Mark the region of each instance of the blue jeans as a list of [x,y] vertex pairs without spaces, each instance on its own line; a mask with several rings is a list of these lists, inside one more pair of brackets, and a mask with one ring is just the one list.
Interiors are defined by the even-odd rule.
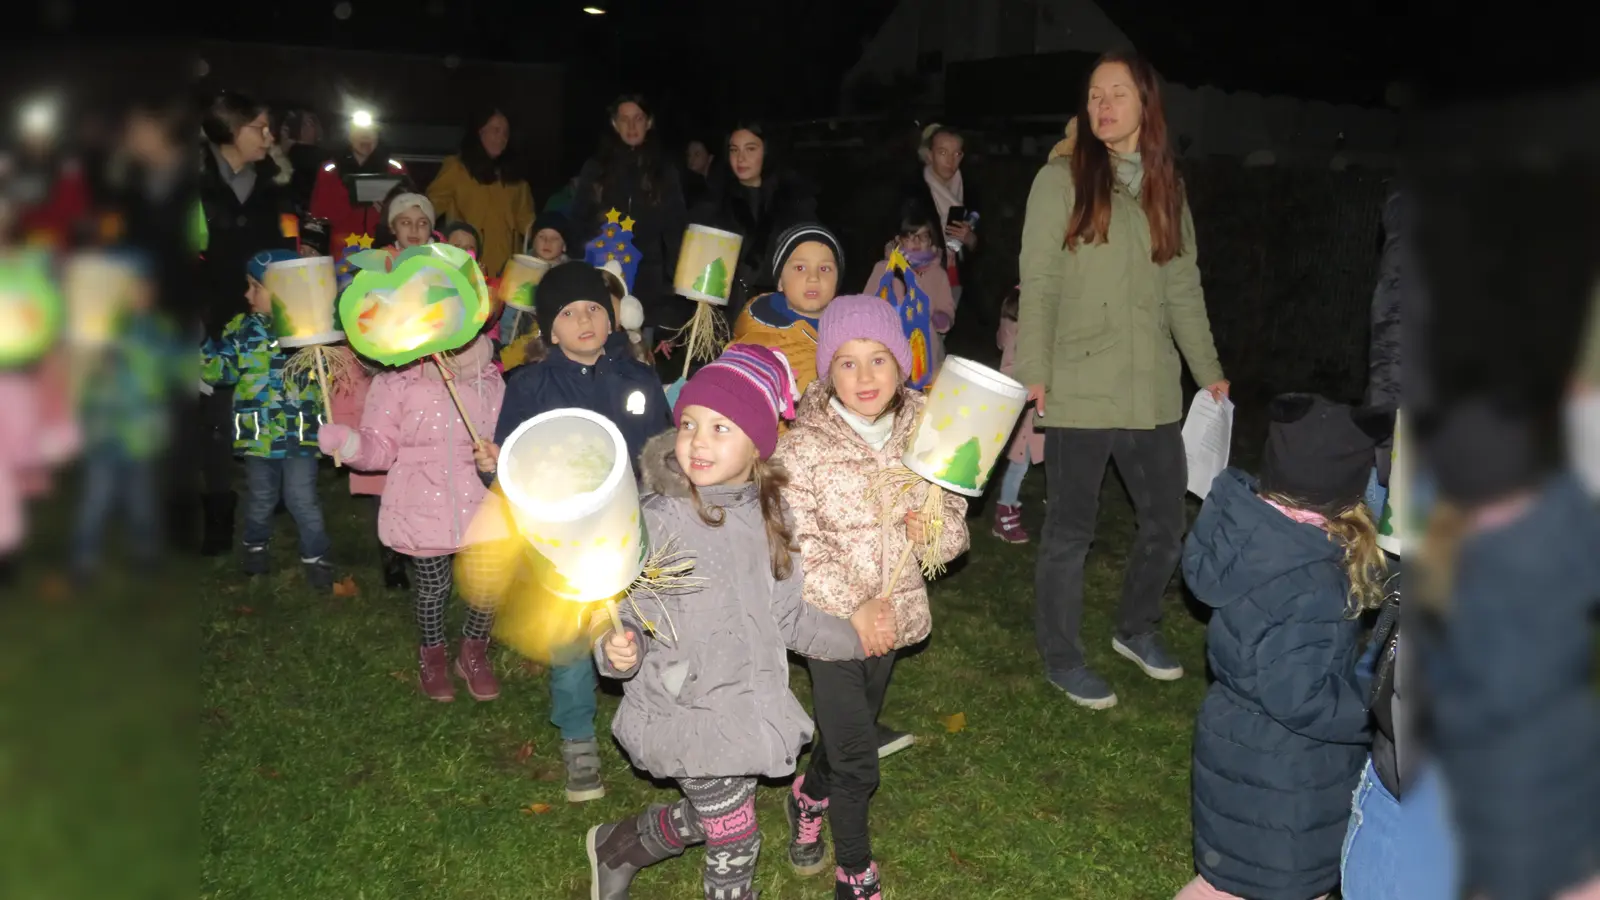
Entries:
[[1375,521],[1381,520],[1387,497],[1388,489],[1378,482],[1378,471],[1375,466],[1370,472],[1368,483],[1363,496],[1364,502]]
[[127,539],[134,558],[143,564],[153,561],[160,549],[161,525],[156,494],[154,461],[128,458],[116,453],[99,453],[87,459],[84,476],[84,486],[72,551],[72,565],[76,571],[87,574],[98,566],[108,517],[117,508],[126,515]]
[[1026,462],[1009,461],[1001,481],[999,497],[997,501],[998,505],[1009,506],[1020,506],[1020,491],[1030,464]]
[[243,544],[250,547],[267,545],[273,535],[273,516],[280,498],[295,521],[299,534],[299,550],[302,561],[318,560],[329,552],[331,543],[326,530],[317,492],[318,457],[297,457],[274,459],[245,456],[246,493],[244,507]]
[[571,662],[552,665],[550,672],[551,698],[551,721],[560,731],[563,740],[591,739],[595,736],[597,672],[594,661],[585,655]]
[[1455,900],[1460,896],[1456,878],[1458,860],[1441,777],[1432,766],[1421,769],[1409,789],[1403,806],[1379,781],[1369,757],[1353,799],[1351,815],[1341,857],[1342,897],[1346,900]]

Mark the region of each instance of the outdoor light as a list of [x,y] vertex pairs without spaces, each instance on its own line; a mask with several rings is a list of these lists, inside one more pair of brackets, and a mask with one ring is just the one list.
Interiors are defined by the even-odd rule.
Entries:
[[53,104],[49,100],[41,99],[28,104],[22,112],[22,127],[24,134],[33,137],[42,137],[52,133],[55,125],[56,111]]
[[582,11],[590,15],[598,16],[606,14],[606,10],[602,8],[594,6],[585,6]]
[[373,126],[374,122],[374,117],[370,111],[364,109],[355,111],[352,115],[351,121],[354,126],[358,128],[369,128]]

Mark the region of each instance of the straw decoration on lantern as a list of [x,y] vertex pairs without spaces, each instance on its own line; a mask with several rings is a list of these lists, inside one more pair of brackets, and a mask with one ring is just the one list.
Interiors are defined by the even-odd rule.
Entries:
[[683,337],[684,358],[683,379],[687,378],[692,363],[696,360],[712,361],[731,339],[731,331],[725,316],[716,308],[728,306],[732,295],[743,238],[738,234],[700,225],[690,225],[684,235],[673,283],[674,290],[680,295],[696,301],[696,311],[688,323],[675,333]]
[[[332,257],[322,256],[283,261],[267,266],[263,283],[271,295],[271,329],[280,347],[294,351],[285,362],[284,376],[291,379],[315,381],[321,390],[325,422],[334,424],[332,393],[348,382],[359,362],[348,347],[338,345],[346,338],[336,317],[337,277]],[[343,461],[335,454],[335,464],[340,465]]]

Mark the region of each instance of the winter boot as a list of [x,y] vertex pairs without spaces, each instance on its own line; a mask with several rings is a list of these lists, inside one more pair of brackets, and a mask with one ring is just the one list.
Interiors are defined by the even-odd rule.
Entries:
[[441,702],[451,702],[454,698],[454,685],[451,677],[446,645],[442,644],[434,646],[424,646],[419,648],[419,681],[422,692],[431,699]]
[[410,580],[408,575],[406,557],[385,546],[382,550],[382,565],[386,588],[409,591],[411,587]]
[[605,796],[605,789],[601,777],[601,761],[598,740],[591,738],[564,740],[561,750],[567,773],[566,798],[569,802],[579,803],[599,799]]
[[302,565],[308,585],[315,591],[322,594],[328,594],[332,592],[335,580],[333,565],[324,556],[310,559],[302,559]]
[[1022,525],[1020,519],[1021,509],[1020,505],[997,505],[992,531],[993,535],[1007,543],[1018,544],[1028,543],[1030,539],[1029,535]]
[[883,896],[877,867],[875,861],[864,871],[852,874],[847,873],[841,868],[836,868],[835,900],[882,900]]
[[494,700],[498,697],[500,688],[487,654],[488,639],[464,639],[460,646],[454,667],[454,672],[467,683],[468,692],[475,700],[482,701]]
[[804,774],[796,778],[786,798],[785,810],[791,832],[791,838],[788,850],[788,859],[795,872],[803,876],[811,876],[819,874],[825,870],[827,862],[827,848],[820,837],[829,801],[815,801],[804,795],[802,789]]
[[257,545],[243,545],[241,553],[241,571],[248,576],[254,576],[265,575],[269,570],[269,553],[267,543]]
[[238,498],[233,492],[208,494],[203,497],[204,528],[200,551],[203,556],[214,557],[226,554],[232,548],[235,506]]
[[656,805],[638,816],[618,822],[599,825],[590,829],[585,840],[591,868],[591,899],[596,900],[628,900],[631,883],[638,871],[657,862],[683,854],[683,848],[669,846],[656,837],[651,819],[664,814],[667,807]]

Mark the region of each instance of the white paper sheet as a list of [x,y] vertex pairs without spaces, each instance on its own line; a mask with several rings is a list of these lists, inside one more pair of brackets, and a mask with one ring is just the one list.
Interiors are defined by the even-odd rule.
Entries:
[[1203,499],[1207,496],[1213,481],[1228,464],[1234,415],[1234,404],[1225,397],[1219,404],[1206,390],[1200,390],[1194,397],[1182,430],[1188,469],[1188,491]]

